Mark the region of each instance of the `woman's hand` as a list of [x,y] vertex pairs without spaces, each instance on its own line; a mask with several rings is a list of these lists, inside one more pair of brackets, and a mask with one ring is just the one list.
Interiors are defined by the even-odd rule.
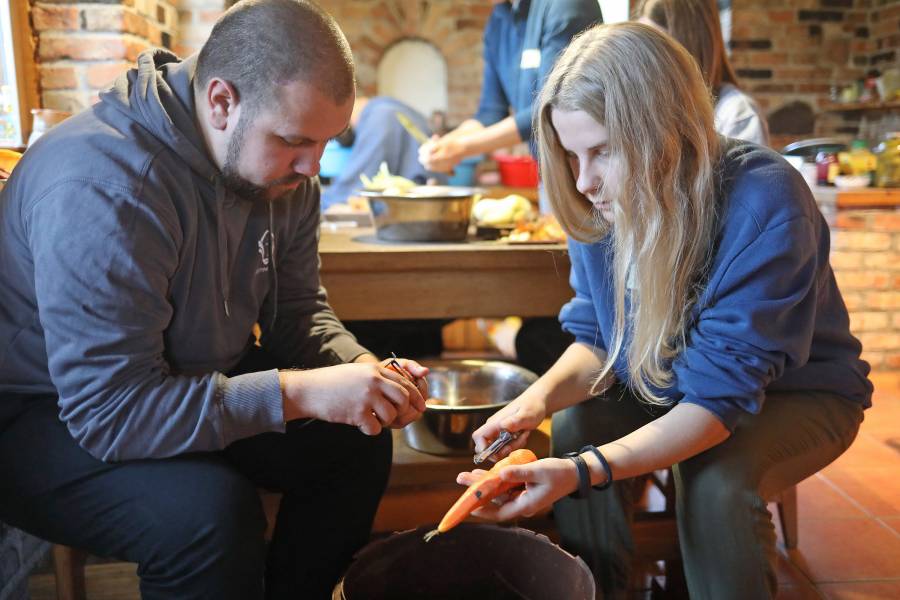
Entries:
[[[501,470],[499,475],[504,481],[524,484],[524,490],[511,493],[506,499],[499,498],[473,512],[474,516],[493,521],[505,521],[521,517],[530,517],[551,507],[554,502],[576,490],[578,485],[578,476],[575,464],[570,459],[546,458],[529,464],[505,467]],[[483,477],[487,471],[476,470],[460,473],[457,478],[457,482],[463,485],[471,485]]]
[[472,435],[475,445],[476,453],[480,452],[498,437],[501,429],[514,433],[521,433],[517,438],[490,458],[495,462],[503,458],[514,450],[525,446],[530,433],[540,425],[546,416],[546,403],[544,397],[533,386],[493,415],[479,428]]

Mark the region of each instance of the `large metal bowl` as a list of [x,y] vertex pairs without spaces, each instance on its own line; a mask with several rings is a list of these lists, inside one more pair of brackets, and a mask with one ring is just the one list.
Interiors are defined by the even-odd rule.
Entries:
[[466,239],[473,202],[480,192],[477,188],[442,186],[419,186],[401,194],[365,191],[360,194],[367,198],[378,238],[389,241],[460,241]]
[[403,431],[406,442],[412,448],[429,454],[446,455],[461,455],[474,453],[472,433],[494,413],[519,395],[537,379],[537,375],[522,367],[499,361],[469,360],[421,361],[429,369],[428,382],[430,399],[421,418],[405,427]]

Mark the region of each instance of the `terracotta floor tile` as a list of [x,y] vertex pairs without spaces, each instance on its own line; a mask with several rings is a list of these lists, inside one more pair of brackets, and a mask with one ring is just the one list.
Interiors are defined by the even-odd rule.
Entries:
[[808,583],[800,585],[783,585],[779,584],[776,600],[820,600],[821,598],[815,587]]
[[798,587],[808,587],[812,585],[807,577],[797,566],[792,563],[790,558],[785,553],[784,548],[779,548],[776,565],[777,580],[780,588],[785,586]]
[[849,582],[829,584],[819,584],[817,588],[827,600],[883,600],[900,598],[900,580],[883,582]]
[[801,513],[798,550],[788,552],[792,562],[814,582],[835,582],[855,580],[900,578],[900,538],[886,527],[873,519],[827,519],[815,520],[803,519]]
[[835,466],[848,467],[895,467],[900,473],[900,453],[867,432],[860,432],[850,448],[833,463],[825,468],[824,473]]
[[900,517],[890,517],[880,519],[889,527],[895,531],[900,535]]
[[873,407],[867,410],[861,427],[861,431],[884,441],[891,439],[895,441],[900,440],[900,396],[880,397],[876,396],[873,400]]
[[883,517],[890,516],[900,516],[900,469],[893,467],[848,467],[841,465],[836,465],[823,472],[822,476],[836,485],[845,493],[858,503],[873,516]]
[[[864,518],[869,516],[820,477],[813,476],[800,483],[797,490],[798,504],[798,517],[800,521],[807,520],[852,518]],[[775,506],[771,505],[770,511]]]

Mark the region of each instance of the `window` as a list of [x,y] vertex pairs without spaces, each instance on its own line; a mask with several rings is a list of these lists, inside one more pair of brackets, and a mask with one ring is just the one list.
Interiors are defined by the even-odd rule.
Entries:
[[38,105],[35,67],[34,60],[34,44],[28,18],[29,3],[19,0],[0,0],[0,147],[20,148],[25,147],[31,124],[30,110]]

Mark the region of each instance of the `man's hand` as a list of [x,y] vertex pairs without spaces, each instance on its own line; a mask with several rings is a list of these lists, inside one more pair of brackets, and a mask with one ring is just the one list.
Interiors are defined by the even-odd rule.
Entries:
[[[419,417],[425,409],[425,395],[428,387],[423,384],[419,386],[399,373],[385,367],[383,363],[355,363],[302,371],[279,371],[284,407],[285,421],[301,418],[314,418],[333,423],[342,423],[355,426],[368,435],[378,435],[384,427],[402,427]],[[427,369],[412,361],[402,360],[402,364],[410,374],[424,382]]]
[[[428,397],[428,387],[426,377],[428,369],[411,360],[398,358],[399,359],[387,359],[381,362],[382,366],[393,372],[400,374],[403,378],[404,383],[410,383],[416,388],[411,397],[417,392],[422,399],[421,405],[411,402],[407,410],[399,413],[397,419],[387,426],[394,428],[401,428],[421,417],[424,411],[425,401]],[[395,368],[393,364],[399,364],[399,370]]]

